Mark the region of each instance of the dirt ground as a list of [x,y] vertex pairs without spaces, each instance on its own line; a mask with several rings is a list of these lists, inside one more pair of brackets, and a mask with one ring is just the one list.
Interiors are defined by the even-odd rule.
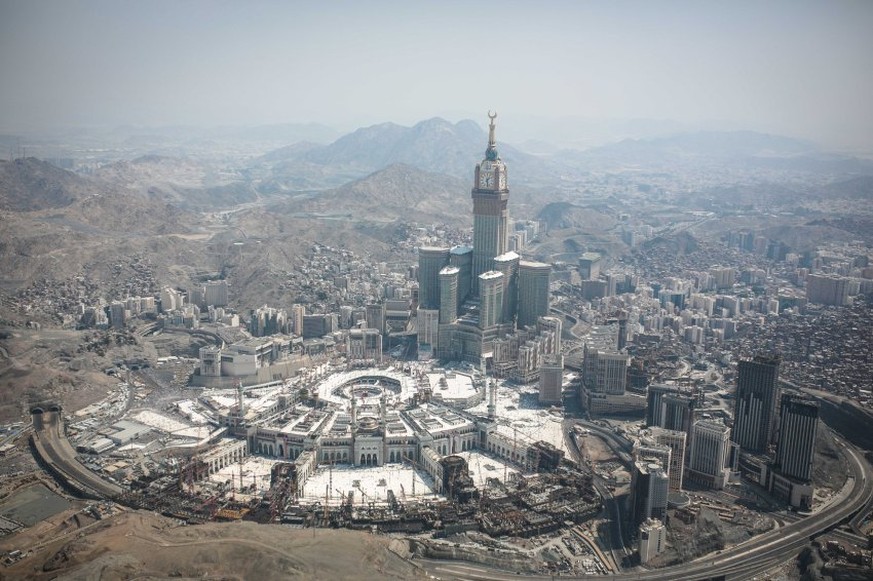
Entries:
[[117,360],[129,358],[144,358],[154,363],[157,357],[170,355],[195,356],[204,340],[181,334],[166,334],[144,337],[138,334],[135,327],[127,328],[123,334],[112,331],[49,329],[37,330],[17,327],[0,329],[0,423],[29,420],[28,412],[31,405],[45,401],[60,402],[67,412],[73,412],[103,399],[119,382],[118,378],[105,373]]
[[609,446],[605,443],[603,439],[593,434],[588,434],[583,438],[579,438],[580,450],[586,458],[588,458],[592,463],[605,462],[616,459],[616,456]]
[[7,329],[0,343],[0,422],[25,421],[30,404],[50,399],[61,403],[70,410],[78,409],[105,397],[107,391],[119,381],[103,373],[102,365],[107,365],[107,357],[97,357],[90,353],[82,354],[76,351],[84,336],[81,331],[51,329],[38,331],[29,329],[17,328],[13,330]]
[[[142,511],[129,511],[85,525],[78,533],[48,544],[28,557],[0,571],[2,578],[64,579],[192,578],[253,579],[417,579],[426,577],[422,571],[390,550],[391,537],[346,530],[294,529],[278,525],[261,525],[246,522],[230,523],[212,523],[196,526],[179,526],[178,521]],[[14,538],[1,543],[6,547],[16,544]]]

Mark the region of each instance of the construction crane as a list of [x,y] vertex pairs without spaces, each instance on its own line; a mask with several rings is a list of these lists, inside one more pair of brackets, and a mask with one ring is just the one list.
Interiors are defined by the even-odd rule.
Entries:
[[[424,468],[421,464],[411,457],[406,454],[402,455],[402,459],[409,462],[414,468],[418,468],[424,470]],[[415,477],[415,473],[413,473],[412,484],[412,495],[414,498],[416,494],[415,489],[415,484],[416,480]],[[405,490],[404,492],[404,501],[405,499]]]

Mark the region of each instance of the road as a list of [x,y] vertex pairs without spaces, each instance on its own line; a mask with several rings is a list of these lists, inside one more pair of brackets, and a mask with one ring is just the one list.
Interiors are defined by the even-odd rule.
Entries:
[[[609,523],[608,549],[615,567],[619,570],[630,553],[625,545],[622,528],[624,517],[620,501],[616,500],[603,478],[595,473],[593,477],[593,484],[603,500],[608,515]],[[594,424],[577,420],[567,420],[563,423],[566,445],[574,460],[582,466],[582,455],[572,431],[572,426],[578,424],[586,426],[590,431],[600,436],[605,437],[612,447],[617,446],[624,448],[624,443],[618,443],[618,437],[613,433],[608,434],[608,437],[601,432],[605,432],[601,427]],[[619,456],[624,452],[618,452]],[[616,438],[615,442],[611,438]]]
[[63,433],[63,425],[60,416],[60,412],[47,411],[42,414],[44,423],[42,430],[34,429],[32,436],[33,446],[42,461],[64,476],[71,485],[80,487],[84,493],[100,498],[113,497],[119,495],[123,491],[121,487],[103,479],[93,472],[89,470],[77,460],[76,453]]

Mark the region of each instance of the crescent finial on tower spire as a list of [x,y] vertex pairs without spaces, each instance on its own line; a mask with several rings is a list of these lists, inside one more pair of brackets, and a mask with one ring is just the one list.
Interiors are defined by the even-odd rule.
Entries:
[[486,158],[492,160],[497,159],[496,141],[495,134],[495,123],[494,121],[498,114],[489,110],[487,114],[490,120],[489,127],[489,140],[486,152]]

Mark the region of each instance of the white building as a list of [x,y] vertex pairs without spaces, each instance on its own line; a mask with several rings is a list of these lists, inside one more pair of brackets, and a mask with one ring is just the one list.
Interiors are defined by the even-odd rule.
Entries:
[[730,450],[730,436],[731,430],[721,422],[705,420],[700,420],[694,423],[692,430],[692,439],[688,476],[692,480],[700,484],[721,490],[727,482],[730,474],[728,466],[728,461]]
[[639,547],[640,563],[645,564],[653,558],[663,552],[666,547],[666,527],[662,521],[654,519],[649,519],[642,523],[639,528]]

